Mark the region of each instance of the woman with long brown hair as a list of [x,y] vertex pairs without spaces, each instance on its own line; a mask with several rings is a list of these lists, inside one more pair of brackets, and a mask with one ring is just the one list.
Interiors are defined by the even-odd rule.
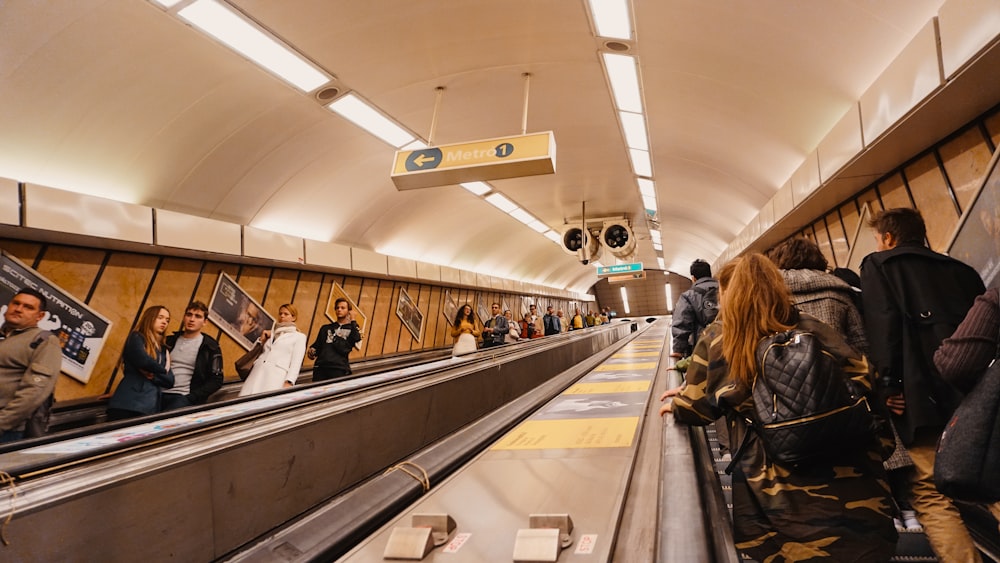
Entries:
[[165,333],[170,320],[170,314],[166,307],[157,305],[146,309],[141,316],[135,331],[128,336],[123,352],[123,378],[108,403],[108,420],[116,420],[156,413],[160,411],[160,406],[162,390],[171,388],[174,383],[174,377],[170,369],[169,353],[165,346]]
[[[892,520],[892,503],[881,457],[892,446],[891,433],[860,447],[807,465],[785,466],[770,460],[759,437],[753,436],[733,466],[733,517],[736,548],[756,560],[802,561],[817,558],[839,561],[884,562],[893,556],[897,535]],[[744,421],[753,417],[754,404],[751,392],[757,372],[756,353],[760,339],[795,327],[813,333],[830,353],[838,358],[848,376],[869,376],[866,358],[854,351],[834,329],[795,308],[790,293],[774,263],[757,253],[735,259],[720,271],[721,306],[718,318],[706,329],[696,346],[686,376],[686,385],[678,389],[672,403],[665,404],[660,413],[672,412],[678,422],[704,426],[725,415],[729,422],[731,444],[741,444],[749,429]]]

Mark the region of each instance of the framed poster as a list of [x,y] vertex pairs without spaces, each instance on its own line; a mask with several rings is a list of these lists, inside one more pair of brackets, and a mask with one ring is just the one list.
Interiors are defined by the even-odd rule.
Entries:
[[271,330],[276,320],[265,311],[263,307],[240,287],[229,275],[221,271],[209,305],[209,319],[245,348],[249,350],[261,335],[264,330]]
[[396,312],[397,315],[416,341],[420,343],[423,327],[424,315],[418,308],[405,289],[401,287]]
[[[337,299],[342,298],[346,299],[351,306],[353,318],[358,324],[360,332],[364,335],[367,324],[367,316],[362,312],[354,301],[348,296],[343,288],[337,282],[332,282],[330,295],[325,312],[325,316],[331,321],[336,321],[335,303]],[[359,341],[353,346],[360,351],[363,341]]]
[[97,312],[6,252],[0,255],[0,317],[4,314],[9,303],[17,291],[27,287],[37,290],[46,297],[47,311],[38,326],[58,336],[62,350],[62,372],[86,384],[99,357],[112,323]]
[[978,192],[958,223],[947,251],[950,256],[975,268],[987,287],[996,287],[1000,282],[1000,206],[1000,151],[995,151]]
[[442,313],[450,327],[453,324],[458,313],[459,308],[456,302],[452,296],[450,290],[446,290],[442,309]]

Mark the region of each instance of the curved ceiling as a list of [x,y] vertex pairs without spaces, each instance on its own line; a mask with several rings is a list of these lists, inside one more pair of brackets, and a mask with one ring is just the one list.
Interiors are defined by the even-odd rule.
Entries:
[[[602,62],[605,40],[596,36],[586,0],[439,0],[435,1],[227,0],[229,4],[330,74],[333,86],[361,97],[426,141],[437,106],[434,143],[448,144],[521,134],[526,72],[530,73],[526,131],[553,131],[557,147],[557,173],[491,181],[491,186],[553,229],[561,230],[586,207],[586,217],[629,217],[640,243],[636,259],[654,268],[660,253],[653,250],[649,229],[661,229],[665,268],[683,273],[694,258],[716,259],[912,37],[937,11],[944,0],[721,1],[681,0],[632,0],[634,34],[627,52],[638,60],[658,207],[658,225],[647,219]],[[596,281],[595,273],[548,239],[455,184],[399,192],[388,177],[395,149],[329,110],[313,94],[299,92],[175,16],[190,0],[168,9],[144,0],[56,0],[3,3],[0,21],[0,176],[494,275],[584,292]]]

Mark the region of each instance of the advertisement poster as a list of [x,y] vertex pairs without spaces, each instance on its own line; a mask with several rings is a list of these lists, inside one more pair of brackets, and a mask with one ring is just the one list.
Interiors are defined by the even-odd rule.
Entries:
[[450,290],[446,290],[442,309],[442,313],[450,327],[453,324],[458,313],[459,308],[455,300],[451,295]]
[[274,318],[255,300],[248,295],[235,281],[224,272],[221,271],[209,305],[209,319],[246,349],[249,350],[261,335],[264,330],[271,330],[275,322]]
[[[358,325],[360,331],[364,336],[367,324],[367,316],[360,310],[356,304],[338,283],[332,282],[331,292],[325,312],[325,316],[331,321],[336,321],[335,303],[337,299],[342,298],[346,299],[351,306],[351,314]],[[362,347],[362,340],[354,344],[356,349],[360,350]]]
[[63,354],[62,372],[86,384],[99,357],[112,323],[108,320],[4,251],[0,257],[0,316],[4,313],[8,304],[16,292],[25,287],[33,288],[46,296],[48,311],[38,326],[59,336]]
[[400,294],[397,306],[396,313],[416,341],[420,343],[422,333],[424,317],[422,313],[417,307],[415,303],[404,288],[400,288]]
[[994,154],[990,168],[975,200],[963,216],[963,220],[958,226],[948,252],[950,256],[971,266],[977,270],[987,287],[993,287],[1000,284],[1000,211],[1000,166],[998,162],[1000,150]]

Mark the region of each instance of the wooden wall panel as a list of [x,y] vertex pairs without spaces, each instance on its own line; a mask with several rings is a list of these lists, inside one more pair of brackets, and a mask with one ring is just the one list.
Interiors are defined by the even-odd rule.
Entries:
[[146,302],[148,307],[154,304],[164,305],[169,311],[171,320],[168,326],[168,333],[181,329],[186,306],[190,301],[198,283],[200,271],[200,265],[197,261],[166,257],[161,261],[149,288]]
[[[316,315],[323,315],[327,301],[320,297],[322,291],[329,293],[329,284],[323,284],[323,273],[301,271],[298,276],[293,302],[299,310],[299,317],[297,321],[298,329],[307,336],[307,346],[312,343],[315,335],[319,328],[328,321],[322,320],[319,324],[315,324]],[[305,357],[303,365],[311,368],[314,362]]]
[[981,184],[992,154],[986,141],[978,127],[972,127],[957,137],[942,145],[939,150],[949,181],[954,191],[962,210],[967,209]]
[[85,301],[97,277],[107,252],[100,250],[49,245],[45,248],[41,261],[36,269],[39,273],[81,301]]
[[30,267],[33,265],[35,260],[43,250],[43,245],[39,243],[26,242],[9,239],[0,239],[0,248],[13,256]]
[[[296,287],[298,283],[298,271],[281,269],[275,268],[269,270],[269,277],[266,289],[266,295],[264,305],[277,321],[278,310],[281,305],[294,302],[296,294]],[[299,315],[304,314],[297,303],[295,308],[299,309]],[[301,326],[297,326],[301,330]]]
[[258,301],[271,316],[277,319],[277,309],[283,301],[280,296],[274,300],[268,301],[268,286],[272,269],[263,267],[253,266],[244,266],[239,269],[238,276],[233,275],[231,269],[227,268],[227,272],[234,278],[244,291],[245,291],[254,299]]
[[368,319],[360,356],[365,358],[378,355],[380,347],[374,348],[370,346],[374,334],[381,334],[384,338],[384,326],[375,321],[375,297],[378,281],[374,280],[352,277],[345,278],[344,289],[355,301],[360,309],[367,315]]
[[57,384],[56,397],[58,401],[102,394],[112,390],[120,379],[119,360],[127,337],[146,305],[146,294],[160,259],[154,256],[126,253],[112,253],[96,287],[89,305],[113,323],[104,344],[105,345],[86,386],[64,375]]
[[914,203],[915,208],[921,210],[927,229],[927,236],[931,249],[942,250],[948,242],[959,217],[959,213],[942,171],[932,153],[928,153],[908,166],[904,170]]
[[984,122],[986,128],[989,134],[994,147],[1000,146],[1000,110],[991,116],[985,119]]
[[370,292],[374,305],[372,311],[372,321],[373,327],[378,327],[373,333],[369,342],[369,349],[373,355],[384,355],[385,343],[391,333],[390,324],[395,318],[396,330],[398,332],[398,320],[389,305],[393,295],[393,282],[378,280],[367,280],[363,288],[366,293]]
[[384,339],[381,354],[392,354],[397,352],[400,339],[400,331],[407,330],[402,326],[402,322],[396,313],[396,309],[401,287],[404,285],[393,282],[380,283],[378,298],[380,302],[384,301],[386,306],[386,326]]
[[426,333],[422,349],[431,349],[441,347],[445,345],[443,335],[441,328],[445,324],[442,309],[443,290],[438,286],[424,286],[427,288]]
[[878,185],[878,189],[881,196],[882,204],[885,209],[914,207],[907,192],[901,174],[896,173],[885,180]]

